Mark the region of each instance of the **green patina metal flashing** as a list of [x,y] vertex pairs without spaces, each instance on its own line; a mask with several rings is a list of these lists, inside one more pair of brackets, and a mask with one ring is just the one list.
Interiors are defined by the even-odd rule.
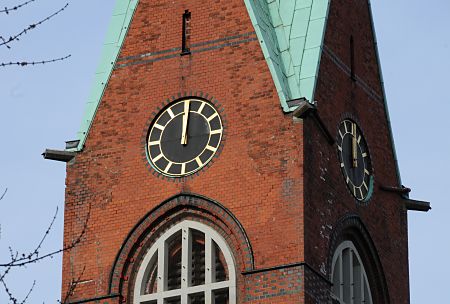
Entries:
[[290,107],[287,102],[294,99],[304,98],[313,103],[320,62],[330,0],[244,0],[270,70],[284,111],[289,112],[295,109]]
[[139,0],[117,0],[110,23],[106,38],[104,44],[100,64],[99,64],[95,75],[95,79],[87,103],[81,126],[78,134],[79,143],[77,147],[73,149],[67,149],[70,151],[80,151],[83,147],[88,133],[91,126],[105,89],[110,77],[124,40]]

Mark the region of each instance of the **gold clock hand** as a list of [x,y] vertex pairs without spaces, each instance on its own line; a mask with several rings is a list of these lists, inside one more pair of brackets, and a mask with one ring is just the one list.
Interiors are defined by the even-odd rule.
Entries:
[[357,156],[357,147],[356,130],[356,125],[354,122],[352,125],[352,152],[353,168],[357,168],[358,167]]
[[186,100],[184,104],[184,113],[183,118],[182,129],[181,144],[183,145],[187,145],[187,129],[189,114],[190,100]]

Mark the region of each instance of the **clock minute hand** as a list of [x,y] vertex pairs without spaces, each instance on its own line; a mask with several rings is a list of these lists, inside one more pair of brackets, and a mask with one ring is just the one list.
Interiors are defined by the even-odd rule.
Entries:
[[183,118],[182,129],[181,144],[183,145],[187,145],[187,129],[189,114],[190,100],[186,100],[184,104],[184,113]]
[[358,167],[357,154],[357,147],[356,130],[356,125],[354,122],[352,125],[352,152],[353,168],[357,168]]

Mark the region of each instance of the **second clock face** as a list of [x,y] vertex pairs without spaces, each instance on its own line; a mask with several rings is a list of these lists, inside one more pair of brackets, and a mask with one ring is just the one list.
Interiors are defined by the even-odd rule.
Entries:
[[372,186],[373,182],[371,162],[368,147],[360,129],[359,128],[356,123],[350,120],[344,120],[339,126],[337,143],[340,165],[345,181],[350,191],[357,200],[364,202],[368,200],[372,191]]
[[193,98],[188,98],[174,102],[164,109],[157,115],[150,128],[147,144],[147,150],[150,161],[153,167],[161,174],[172,177],[183,177],[194,173],[204,167],[212,158],[219,148],[223,132],[223,127],[221,118],[218,112],[212,104],[204,100]]

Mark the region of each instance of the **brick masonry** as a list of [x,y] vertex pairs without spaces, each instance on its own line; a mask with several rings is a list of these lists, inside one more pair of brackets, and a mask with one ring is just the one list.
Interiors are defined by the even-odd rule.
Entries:
[[[336,134],[338,124],[343,117],[351,116],[359,123],[369,144],[375,175],[375,191],[369,203],[364,206],[354,201],[346,187],[338,166],[336,147],[329,144],[312,120],[294,122],[291,114],[283,114],[277,93],[244,4],[241,0],[193,0],[187,1],[141,0],[83,150],[67,166],[64,242],[74,240],[82,230],[90,206],[88,229],[81,244],[63,255],[63,296],[72,281],[81,278],[70,300],[74,303],[129,303],[133,279],[139,259],[161,232],[184,218],[196,219],[209,225],[224,236],[233,252],[238,274],[238,303],[330,303],[329,261],[333,245],[344,236],[336,232],[342,220],[352,213],[360,224],[355,237],[366,234],[364,246],[369,246],[376,259],[365,258],[383,272],[391,303],[408,303],[408,277],[406,212],[398,196],[378,190],[379,185],[398,185],[386,118],[367,2],[359,0],[332,1],[316,96],[320,116],[332,134]],[[221,152],[212,164],[189,178],[173,179],[160,176],[149,166],[145,153],[145,136],[152,118],[166,103],[186,95],[195,95],[219,102],[226,129],[226,137],[221,146]],[[181,56],[181,16],[187,8],[192,14],[190,22],[191,55]],[[357,82],[351,81],[348,74],[349,58],[348,40],[351,34],[355,37]],[[372,277],[371,286],[385,286]]]

